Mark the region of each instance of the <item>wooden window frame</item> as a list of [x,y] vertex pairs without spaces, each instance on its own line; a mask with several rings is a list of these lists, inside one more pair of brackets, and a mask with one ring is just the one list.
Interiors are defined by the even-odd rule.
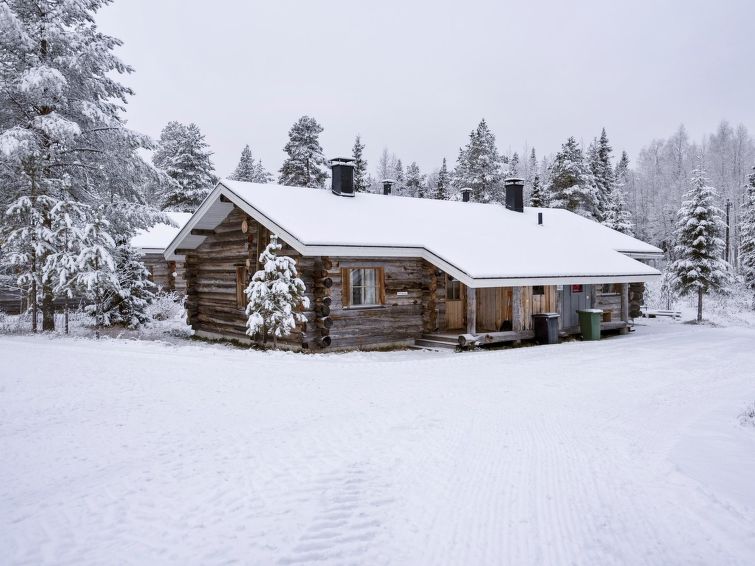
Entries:
[[[447,274],[446,275],[446,301],[457,301],[463,300],[462,293],[462,283],[457,279]],[[454,288],[457,286],[452,284],[458,284],[458,297],[449,296],[449,290]],[[450,293],[453,295],[454,293]]]
[[[360,309],[379,308],[385,306],[385,286],[384,267],[367,266],[341,267],[342,283],[342,307],[349,309]],[[374,270],[376,273],[376,298],[378,302],[373,304],[357,305],[352,304],[352,297],[351,272],[357,270]]]
[[245,291],[248,284],[248,271],[245,265],[235,265],[236,275],[236,304],[237,308],[246,308],[248,302]]
[[[601,285],[600,292],[601,296],[617,296],[621,294],[620,290],[621,289],[617,290],[617,286],[621,284],[610,283],[606,283]],[[610,290],[606,290],[606,286],[608,286]]]

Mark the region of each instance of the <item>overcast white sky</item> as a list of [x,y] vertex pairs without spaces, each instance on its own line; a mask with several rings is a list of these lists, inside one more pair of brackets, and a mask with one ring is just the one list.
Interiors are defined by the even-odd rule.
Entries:
[[271,171],[279,169],[290,125],[302,114],[312,114],[325,128],[321,140],[327,157],[349,153],[356,133],[363,135],[371,173],[385,145],[406,163],[416,160],[425,171],[437,167],[444,155],[452,165],[469,132],[484,116],[495,132],[500,150],[520,150],[526,142],[541,154],[554,152],[569,134],[588,141],[605,126],[616,150],[627,149],[632,157],[654,137],[667,137],[683,121],[694,138],[713,130],[722,118],[755,128],[755,0],[515,1],[347,1],[117,0],[99,13],[100,29],[125,41],[118,54],[137,71],[125,81],[137,91],[128,109],[129,126],[156,137],[167,120],[198,123],[211,146],[218,174],[225,177],[233,169],[246,142]]

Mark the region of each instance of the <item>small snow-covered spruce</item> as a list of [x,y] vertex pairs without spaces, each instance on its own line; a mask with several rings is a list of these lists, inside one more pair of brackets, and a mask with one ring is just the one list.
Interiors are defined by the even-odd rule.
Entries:
[[248,316],[246,333],[252,337],[261,335],[265,344],[268,336],[272,336],[274,347],[277,347],[277,339],[289,335],[298,324],[307,321],[301,310],[309,308],[309,299],[304,295],[306,290],[303,282],[298,276],[294,259],[277,255],[282,247],[278,242],[276,235],[272,235],[269,244],[259,258],[262,269],[255,273],[245,291],[248,302],[245,312]]
[[449,198],[449,191],[451,184],[451,178],[448,171],[446,158],[444,157],[442,161],[442,164],[437,176],[434,198],[440,200],[445,200]]
[[77,267],[76,282],[78,287],[92,304],[87,309],[89,313],[94,315],[96,326],[96,337],[99,338],[100,332],[105,323],[103,306],[119,289],[119,282],[115,270],[116,266],[112,254],[116,244],[108,231],[109,223],[103,216],[102,209],[98,208],[94,212],[87,225],[83,228],[82,235],[81,250],[77,259]]
[[354,160],[354,192],[367,192],[370,184],[367,173],[367,162],[364,157],[364,152],[365,146],[361,141],[361,137],[357,134],[352,152],[352,156]]
[[728,265],[721,258],[724,243],[720,236],[724,228],[720,210],[715,205],[718,195],[717,191],[709,185],[702,168],[692,172],[690,189],[685,195],[685,199],[679,212],[676,233],[675,259],[669,269],[673,274],[677,289],[681,295],[697,294],[697,322],[702,321],[704,295],[712,291],[720,291],[724,289],[729,280]]
[[257,183],[270,183],[273,177],[265,169],[261,160],[255,161],[249,145],[246,145],[243,150],[238,164],[234,172],[229,178],[233,180]]
[[117,290],[107,298],[103,306],[103,323],[107,326],[118,324],[124,325],[130,328],[136,328],[150,321],[149,306],[155,299],[156,285],[149,279],[150,273],[142,261],[140,253],[127,243],[116,246],[113,256],[118,283]]
[[326,160],[318,137],[323,132],[323,127],[313,118],[309,116],[302,116],[289,130],[289,140],[284,149],[287,156],[280,170],[279,183],[283,185],[319,188],[324,188],[327,177]]
[[555,159],[550,171],[550,180],[547,190],[550,208],[563,208],[594,220],[594,215],[597,205],[596,189],[593,176],[585,162],[582,151],[574,138],[570,137],[562,146]]
[[[744,281],[748,288],[755,291],[755,166],[749,178],[749,185],[745,193],[740,215],[740,248],[739,253],[741,274]],[[755,297],[753,300],[753,306],[755,309]]]

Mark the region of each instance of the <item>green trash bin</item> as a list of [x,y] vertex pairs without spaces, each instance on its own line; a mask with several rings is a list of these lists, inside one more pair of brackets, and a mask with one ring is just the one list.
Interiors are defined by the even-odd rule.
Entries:
[[601,324],[603,311],[599,309],[585,309],[577,311],[579,318],[581,332],[583,340],[600,340],[601,336]]

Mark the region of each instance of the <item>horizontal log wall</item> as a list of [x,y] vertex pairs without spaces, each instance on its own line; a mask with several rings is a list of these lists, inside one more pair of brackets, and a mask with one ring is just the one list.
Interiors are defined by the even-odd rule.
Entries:
[[[420,258],[399,259],[395,258],[347,258],[331,257],[332,268],[327,272],[333,283],[330,295],[332,299],[330,318],[334,321],[330,333],[333,348],[354,348],[382,344],[402,343],[418,338],[424,331],[437,328],[437,315],[432,301],[436,302],[439,292],[435,269]],[[384,273],[385,305],[363,308],[344,305],[343,295],[344,291],[341,269],[381,267]]]
[[145,254],[142,258],[143,263],[150,271],[151,275],[151,279],[162,291],[174,291],[181,295],[186,294],[185,266],[184,262],[167,261],[162,254]]
[[[264,247],[269,238],[269,233],[240,209],[234,208],[197,249],[186,254],[186,287],[187,301],[186,305],[189,322],[194,330],[209,335],[248,342],[252,340],[246,333],[246,320],[245,305],[237,302],[237,267],[244,270],[244,287],[248,283],[257,267],[258,243]],[[281,345],[292,347],[300,347],[316,336],[314,306],[314,281],[312,277],[316,258],[302,257],[286,243],[279,240],[282,245],[280,254],[291,257],[296,261],[297,269],[307,289],[306,296],[310,299],[311,308],[304,313],[308,322],[299,326],[288,336],[277,340]],[[242,230],[242,225],[246,227],[246,232]]]
[[604,311],[603,320],[616,322],[622,320],[621,305],[621,284],[611,284],[605,291],[602,284],[594,287],[595,300],[594,307]]

